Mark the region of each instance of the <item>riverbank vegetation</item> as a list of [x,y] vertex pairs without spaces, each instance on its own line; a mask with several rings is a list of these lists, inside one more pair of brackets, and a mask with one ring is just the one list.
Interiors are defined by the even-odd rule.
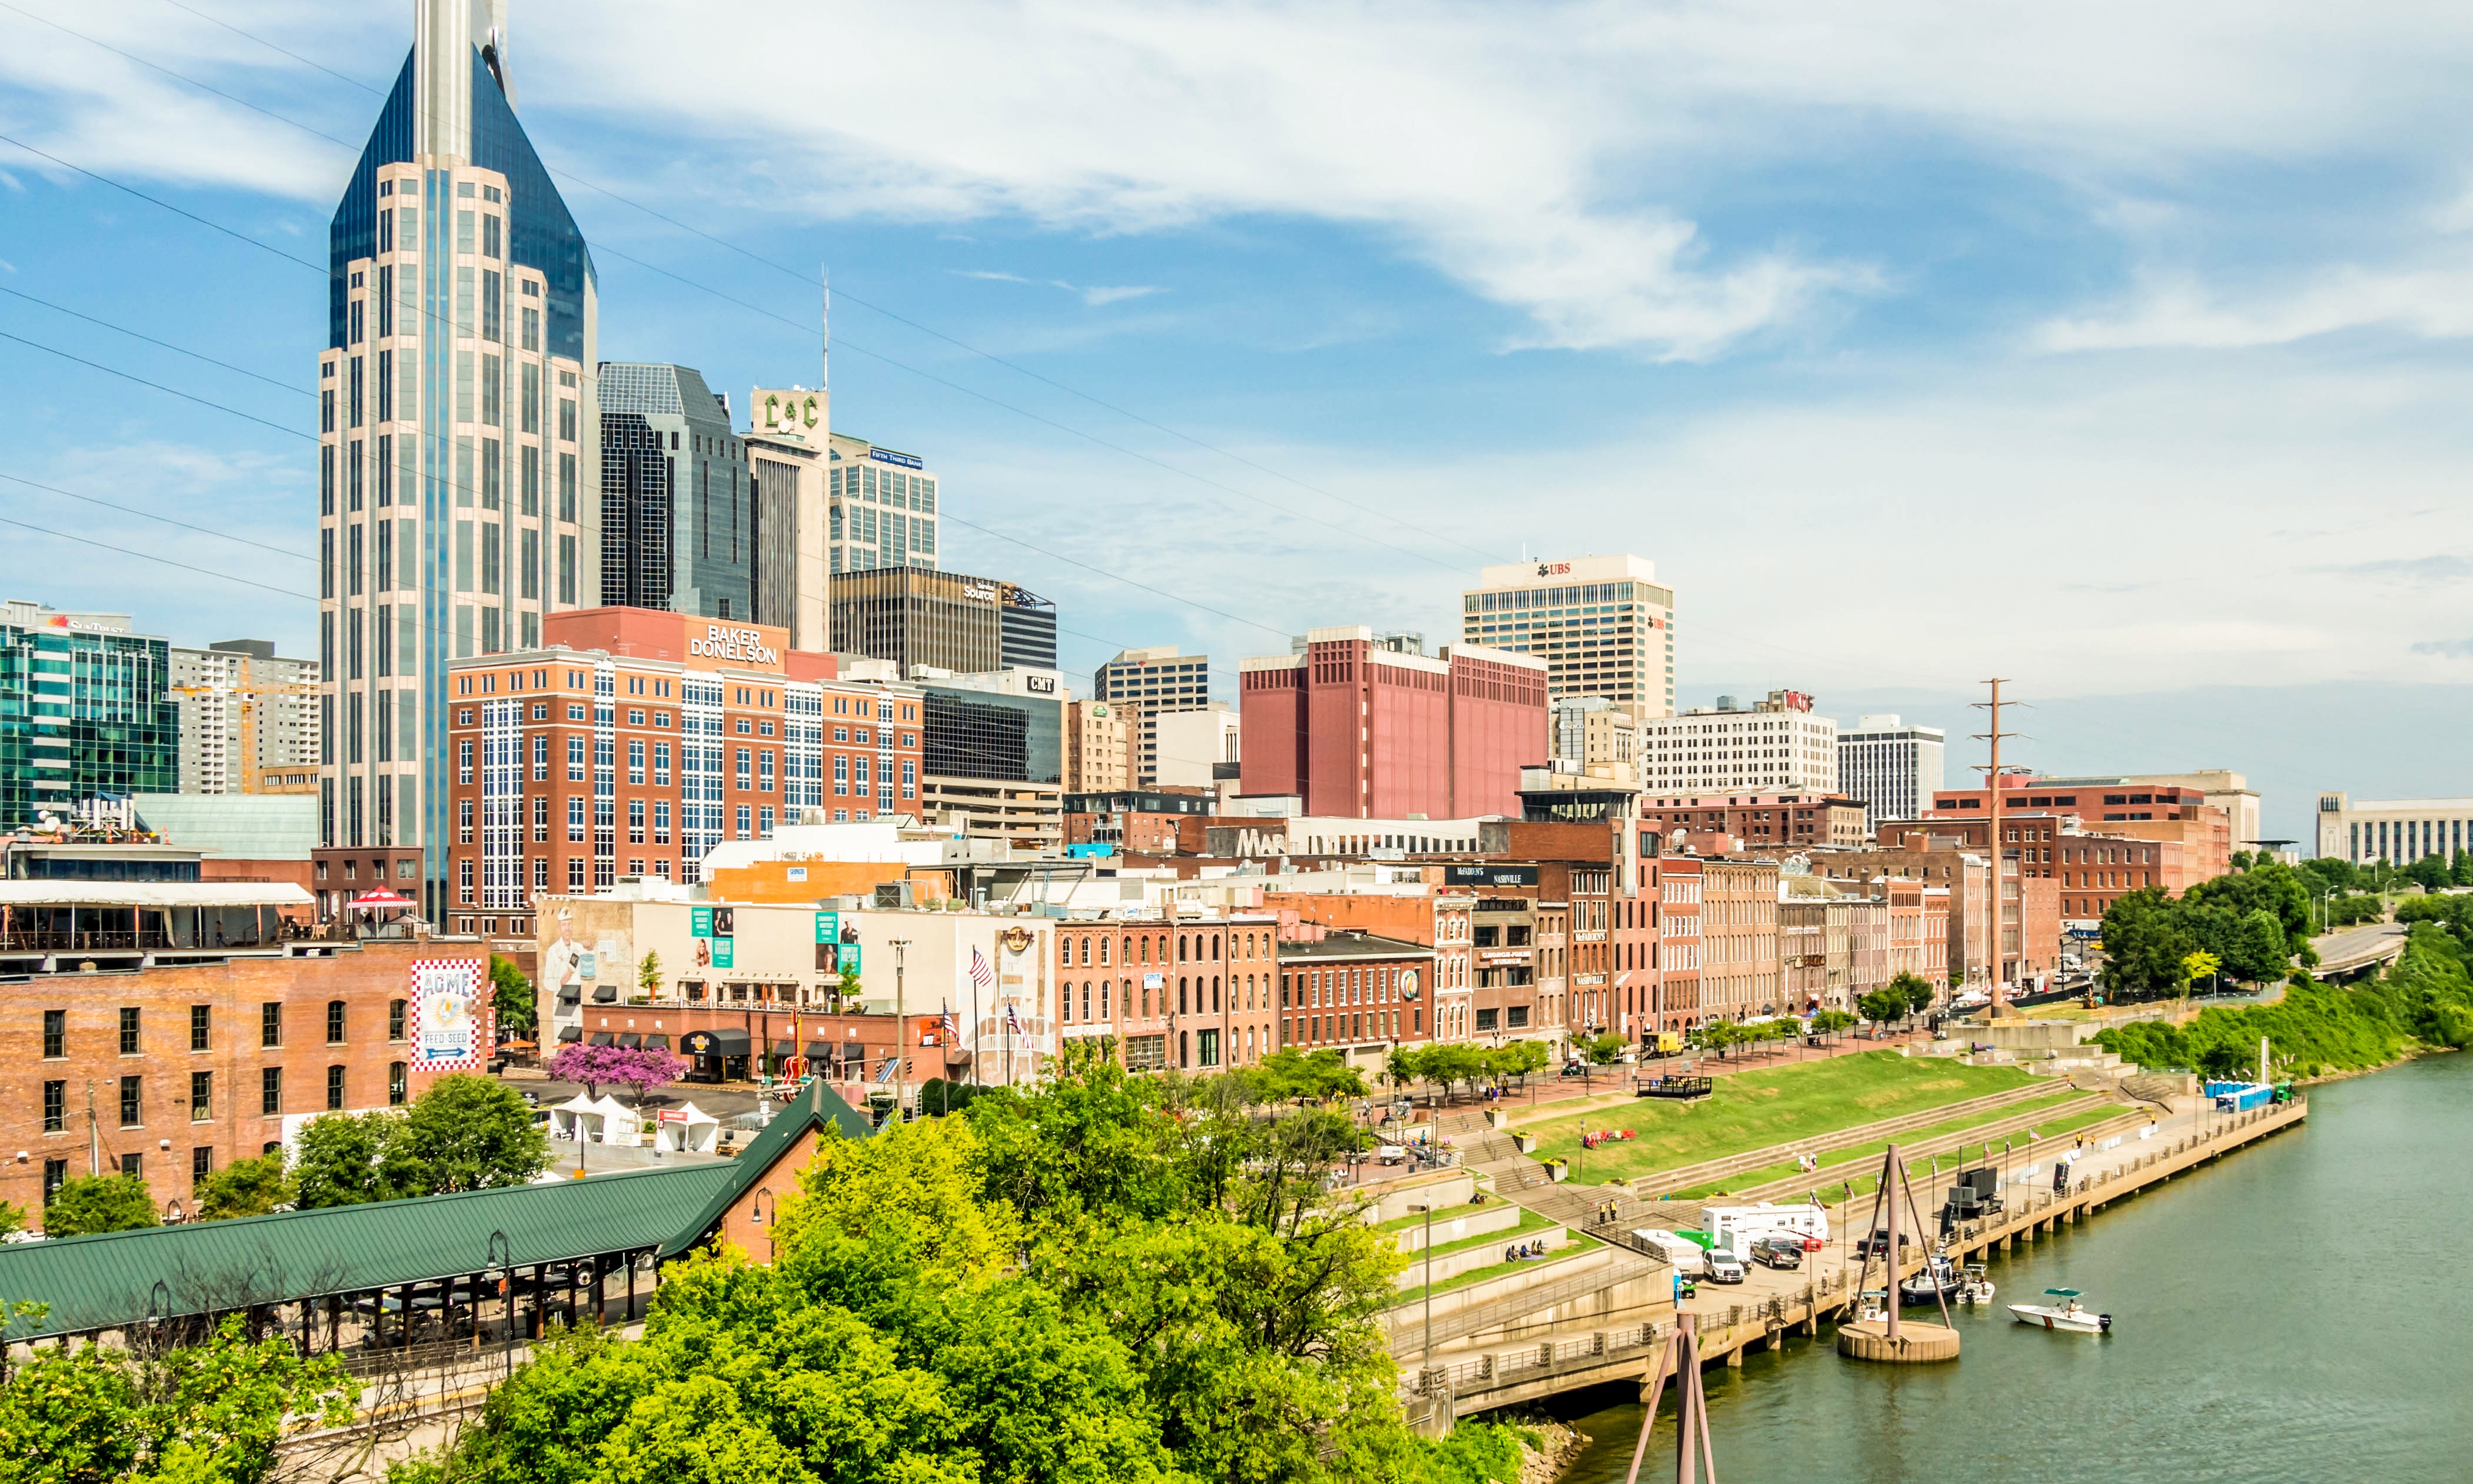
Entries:
[[2260,1038],[2267,1038],[2274,1063],[2306,1077],[2328,1071],[2368,1069],[2391,1064],[2416,1045],[2461,1048],[2473,1041],[2473,978],[2466,969],[2467,949],[2450,930],[2433,922],[2416,924],[2399,960],[2378,978],[2350,989],[2296,977],[2276,1005],[2207,1008],[2186,1024],[2144,1020],[2100,1032],[2095,1042],[2144,1067],[2184,1069],[2229,1077],[2255,1074]]
[[2232,873],[2196,885],[2177,898],[2155,887],[2126,893],[2114,901],[2102,919],[2101,939],[2105,962],[2100,977],[2108,997],[2185,993],[2193,954],[2211,954],[2224,978],[2254,984],[2284,979],[2293,959],[2314,966],[2312,891],[2301,873],[2269,856],[2236,851]]
[[955,1115],[893,1126],[863,1142],[828,1137],[772,1228],[770,1267],[732,1252],[702,1255],[668,1270],[639,1341],[589,1334],[550,1341],[500,1389],[450,1449],[396,1471],[396,1484],[835,1484],[839,1481],[1252,1481],[1256,1484],[1466,1484],[1517,1478],[1521,1437],[1509,1429],[1469,1424],[1437,1443],[1411,1434],[1398,1404],[1398,1374],[1379,1322],[1405,1260],[1394,1240],[1329,1193],[1320,1176],[1363,1135],[1328,1109],[1264,1103],[1247,1078],[1134,1075],[1075,1042],[1057,1080],[1033,1090],[990,1089]]
[[[2034,1079],[2015,1066],[1971,1066],[1950,1059],[1912,1059],[1885,1049],[1717,1077],[1712,1096],[1688,1103],[1641,1100],[1625,1105],[1523,1126],[1538,1136],[1537,1157],[1575,1159],[1575,1168],[1591,1183],[1615,1181],[1788,1142],[1815,1141],[1856,1125],[1912,1113],[2022,1087]],[[1632,1129],[1634,1138],[1601,1143],[1577,1159],[1582,1129]]]

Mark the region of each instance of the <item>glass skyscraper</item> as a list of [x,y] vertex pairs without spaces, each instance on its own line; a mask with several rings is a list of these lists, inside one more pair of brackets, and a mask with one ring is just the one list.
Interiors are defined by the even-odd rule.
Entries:
[[45,810],[62,819],[98,795],[177,790],[180,736],[178,703],[169,693],[170,657],[166,639],[131,634],[127,615],[57,612],[31,603],[0,604],[0,830],[34,824]]
[[330,224],[329,344],[320,358],[321,740],[318,896],[325,912],[379,881],[419,898],[432,922],[444,908],[449,837],[445,669],[450,660],[539,645],[543,612],[598,605],[601,580],[595,270],[581,233],[516,117],[503,0],[430,0],[416,10],[420,31]]

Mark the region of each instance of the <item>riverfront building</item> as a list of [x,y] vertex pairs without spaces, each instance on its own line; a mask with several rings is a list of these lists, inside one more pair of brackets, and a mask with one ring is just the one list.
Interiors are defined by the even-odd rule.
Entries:
[[380,862],[394,885],[412,886],[434,922],[447,906],[451,839],[446,671],[458,661],[540,646],[545,616],[599,604],[602,575],[595,272],[581,233],[517,120],[505,35],[485,6],[437,2],[417,8],[419,30],[330,223],[327,347],[319,355],[320,853],[340,879],[344,861]]

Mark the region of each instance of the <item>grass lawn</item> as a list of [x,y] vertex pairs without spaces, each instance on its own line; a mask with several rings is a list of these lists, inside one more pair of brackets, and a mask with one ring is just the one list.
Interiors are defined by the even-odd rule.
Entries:
[[[2044,1139],[2036,1148],[2046,1155],[2047,1159],[2035,1162],[2049,1162],[2049,1155],[2069,1147],[2065,1142],[2055,1146],[2053,1140],[2127,1111],[2117,1105],[2107,1105],[2078,1113],[2057,1116],[2049,1122],[2039,1122],[2035,1127]],[[1917,1183],[1917,1196],[1922,1197],[1921,1182],[1932,1172],[1932,1159],[1928,1158],[1906,1162],[1909,1178]],[[1877,1174],[1852,1181],[1853,1194],[1858,1197],[1871,1193],[1878,1185]],[[1843,1198],[1846,1183],[1841,1182],[1835,1185],[1823,1187],[1820,1192],[1824,1203]],[[1941,1156],[1943,1170],[1955,1168],[1948,1156]],[[2018,1147],[2022,1154],[2028,1147],[2022,1143]]]
[[[1582,1254],[1604,1244],[1574,1231],[1566,1245],[1553,1251],[1552,1256],[1541,1261],[1517,1261],[1499,1263],[1470,1271],[1433,1284],[1432,1292],[1438,1295]],[[1421,1301],[1428,1291],[1423,1285],[1402,1290],[1394,1302],[1394,1309]],[[1438,1246],[1435,1253],[1439,1257],[1452,1249]],[[1507,1238],[1509,1233],[1498,1233]]]
[[[2070,1088],[2051,1097],[2011,1105],[1985,1118],[1959,1117],[1900,1135],[1900,1141],[1909,1143],[1958,1134],[1967,1129],[2075,1104],[2085,1104],[2030,1125],[2044,1137],[2066,1134],[2129,1110],[2122,1105]],[[1714,1184],[1672,1193],[1671,1199],[1704,1199],[1722,1191],[1746,1189],[1794,1175],[1794,1164],[1789,1161]],[[1868,1156],[1876,1159],[1885,1152],[1886,1141],[1874,1139],[1856,1144],[1826,1146],[1821,1153],[1824,1166]],[[1927,1155],[1912,1167],[1929,1170],[1932,1157]],[[1869,1185],[1859,1180],[1859,1187],[1868,1189]],[[1844,1184],[1841,1177],[1832,1186]]]
[[[1521,1220],[1516,1226],[1449,1241],[1438,1241],[1432,1249],[1434,1257],[1438,1258],[1465,1250],[1493,1243],[1511,1244],[1556,1225],[1552,1220],[1536,1212],[1523,1209]],[[1424,1254],[1422,1249],[1409,1253],[1411,1266],[1423,1259]]]
[[[1624,1108],[1541,1121],[1526,1128],[1538,1136],[1537,1158],[1558,1156],[1574,1160],[1575,1173],[1595,1185],[1791,1141],[1817,1140],[1838,1130],[2016,1089],[2035,1080],[2016,1066],[1971,1066],[1954,1061],[1908,1057],[1883,1050],[1716,1078],[1714,1095],[1691,1105],[1635,1098]],[[1579,1136],[1582,1128],[1632,1128],[1638,1137],[1629,1141],[1602,1145],[1580,1158]]]

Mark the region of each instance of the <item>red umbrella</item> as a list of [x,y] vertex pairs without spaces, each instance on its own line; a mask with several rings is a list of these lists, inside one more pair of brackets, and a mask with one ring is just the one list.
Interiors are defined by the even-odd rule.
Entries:
[[348,904],[348,908],[372,910],[401,907],[407,908],[416,904],[410,899],[381,886],[353,898]]

